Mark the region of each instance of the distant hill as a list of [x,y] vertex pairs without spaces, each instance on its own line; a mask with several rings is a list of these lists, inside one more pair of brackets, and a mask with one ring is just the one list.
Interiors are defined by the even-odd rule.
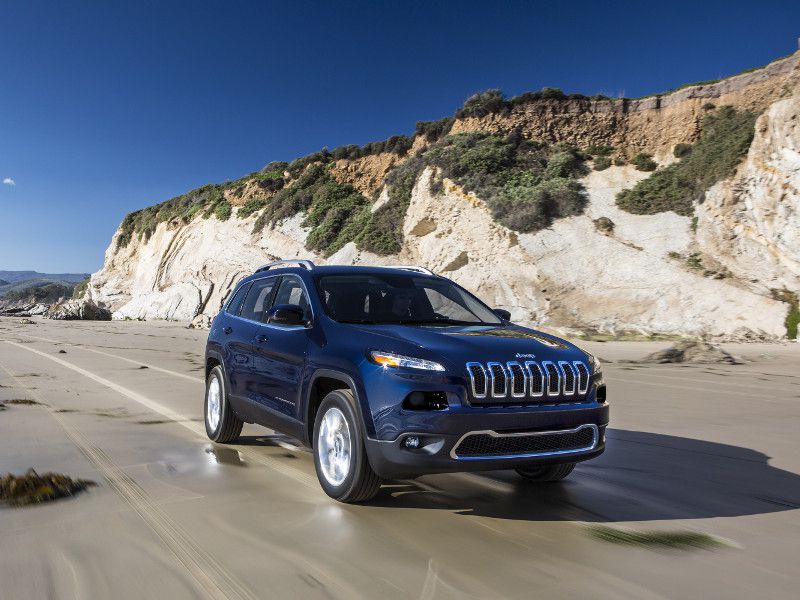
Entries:
[[58,282],[63,282],[76,284],[86,279],[89,275],[85,273],[50,274],[33,271],[6,271],[0,270],[0,285],[36,279]]
[[70,298],[77,286],[88,278],[88,274],[50,274],[31,271],[0,271],[0,313],[36,304],[51,304],[63,298]]

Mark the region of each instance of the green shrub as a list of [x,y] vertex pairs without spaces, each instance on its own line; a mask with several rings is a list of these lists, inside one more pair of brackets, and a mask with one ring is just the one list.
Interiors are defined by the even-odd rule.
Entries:
[[623,157],[616,157],[612,163],[616,166],[623,166],[627,164]]
[[284,161],[272,161],[265,166],[262,170],[262,172],[277,172],[282,173],[288,169],[288,163]]
[[788,304],[788,310],[785,322],[788,339],[797,339],[798,331],[798,326],[800,326],[800,305],[797,293],[784,289],[780,290],[773,288],[772,293],[773,298],[777,300],[782,301]]
[[389,173],[386,179],[388,201],[373,213],[368,207],[359,219],[359,231],[355,239],[357,246],[362,249],[381,255],[393,254],[399,252],[402,246],[402,227],[410,201],[413,188],[419,176],[426,165],[426,161],[420,157],[414,157],[407,160]]
[[401,155],[405,155],[413,144],[413,138],[407,136],[400,135],[393,136],[383,141],[370,142],[361,147],[352,144],[338,147],[331,152],[331,157],[335,160],[347,159],[348,160],[354,160],[368,156],[386,152]]
[[582,187],[576,179],[587,171],[584,162],[576,149],[564,144],[548,145],[544,143],[525,140],[517,131],[506,137],[481,133],[468,133],[449,136],[423,154],[426,163],[439,168],[444,176],[450,178],[467,191],[474,192],[487,203],[495,219],[509,228],[524,232],[536,231],[549,226],[554,219],[581,213],[586,202]]
[[290,163],[288,165],[286,169],[292,178],[296,178],[305,171],[307,167],[315,163],[327,164],[333,158],[327,148],[323,148],[322,150],[296,159]]
[[586,155],[598,157],[604,156],[608,156],[613,153],[615,149],[613,146],[603,145],[592,145],[586,148]]
[[283,171],[259,171],[261,172],[254,173],[240,181],[244,183],[248,181],[253,181],[257,183],[259,187],[268,192],[276,192],[284,187],[285,181]]
[[[208,184],[182,195],[153,206],[130,213],[124,218],[120,226],[120,234],[117,239],[116,247],[119,249],[128,245],[135,235],[146,240],[150,237],[159,223],[179,220],[187,224],[201,209],[207,217],[213,213],[217,203],[222,199],[223,186]],[[210,206],[212,212],[207,212]]]
[[631,159],[631,164],[633,164],[636,168],[638,170],[647,172],[656,170],[658,164],[653,160],[652,155],[644,153],[639,153]]
[[267,197],[252,197],[241,206],[237,212],[237,218],[245,218],[260,210],[266,206],[268,201]]
[[311,227],[311,231],[306,241],[306,247],[320,252],[327,255],[334,253],[355,237],[354,227],[351,221],[362,213],[362,209],[369,207],[369,201],[350,185],[339,183],[329,173],[321,179],[312,196],[312,200],[303,223],[304,226]]
[[702,201],[706,190],[719,181],[731,176],[740,160],[746,153],[752,140],[756,115],[748,111],[739,111],[728,105],[706,115],[703,121],[700,137],[693,147],[691,153],[640,182],[632,189],[622,191],[617,197],[617,205],[626,211],[637,214],[653,214],[671,210],[681,215],[691,216],[693,212],[693,203]]
[[594,227],[600,232],[609,235],[614,232],[615,224],[610,218],[606,217],[600,217],[593,220]]
[[90,282],[90,277],[87,277],[77,284],[75,286],[72,293],[72,299],[79,299],[83,297],[87,290]]
[[[566,97],[564,93],[561,89],[552,87],[545,87],[540,91],[541,98],[548,99],[562,99]],[[571,97],[581,98],[585,97],[576,93],[575,95],[571,95]]]
[[456,111],[455,118],[462,119],[472,117],[484,117],[490,114],[503,114],[509,110],[503,92],[498,89],[490,89],[485,91],[476,93],[466,99],[462,107]]
[[610,157],[606,156],[600,156],[595,158],[593,162],[593,167],[595,171],[601,171],[606,169],[610,167],[612,163]]
[[476,193],[487,202],[495,218],[510,228],[520,231],[535,231],[548,226],[557,218],[581,213],[586,202],[582,187],[577,180],[586,170],[581,154],[573,147],[563,144],[550,145],[527,141],[518,132],[505,137],[480,133],[471,133],[444,137],[420,155],[407,159],[386,176],[388,201],[373,213],[370,203],[350,186],[336,182],[324,165],[316,164],[310,167],[291,185],[269,199],[254,228],[257,232],[267,224],[276,222],[301,210],[308,211],[303,224],[312,228],[307,241],[307,247],[327,254],[335,252],[351,240],[360,249],[382,255],[396,253],[403,247],[402,227],[413,189],[422,171],[428,166],[438,168],[442,176],[453,180],[465,189]]
[[673,155],[678,158],[682,158],[689,155],[692,150],[692,145],[687,143],[677,143],[673,149]]
[[[357,237],[363,225],[364,213],[371,205],[366,198],[350,185],[338,182],[331,174],[328,166],[317,162],[309,166],[294,182],[271,197],[264,199],[264,209],[254,224],[253,233],[258,233],[268,225],[273,225],[302,211],[307,212],[302,225],[311,228],[306,243],[306,247],[326,255],[332,254]],[[247,204],[239,211],[246,208]]]
[[454,120],[452,117],[447,117],[436,121],[423,121],[417,122],[415,129],[415,135],[420,136],[424,136],[428,142],[435,142],[448,134],[452,127]]
[[325,165],[317,163],[307,167],[291,185],[282,189],[269,199],[265,206],[264,210],[254,224],[254,233],[260,232],[268,224],[273,224],[281,221],[309,208],[313,200],[313,194],[329,175],[328,171]]
[[702,261],[701,255],[695,252],[691,254],[686,257],[686,263],[688,267],[694,270],[703,270],[704,268]]
[[220,201],[215,207],[214,213],[217,219],[221,221],[225,221],[229,219],[232,213],[232,208],[230,203],[226,201]]

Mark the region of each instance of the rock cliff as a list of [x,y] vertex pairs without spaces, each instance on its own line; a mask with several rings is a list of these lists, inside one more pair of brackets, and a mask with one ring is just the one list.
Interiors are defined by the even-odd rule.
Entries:
[[[421,264],[460,283],[493,305],[509,309],[516,321],[568,332],[653,333],[747,339],[784,338],[788,314],[800,284],[800,91],[797,53],[759,69],[715,83],[686,87],[669,94],[636,100],[581,98],[540,98],[493,113],[454,119],[450,133],[477,131],[523,135],[528,139],[569,143],[580,148],[607,145],[621,158],[648,151],[662,166],[676,160],[671,153],[676,144],[695,142],[709,105],[729,105],[759,113],[751,148],[732,176],[717,183],[695,202],[694,218],[670,212],[644,215],[630,214],[615,205],[616,194],[650,175],[627,164],[589,172],[580,179],[588,199],[582,214],[556,219],[550,227],[527,233],[509,230],[496,220],[485,200],[430,167],[423,168],[414,183],[408,207],[398,225],[403,233],[400,250],[384,257],[366,252],[351,241],[329,256],[306,249],[310,231],[301,212],[262,229],[257,228],[258,210],[241,219],[237,213],[264,190],[247,183],[225,194],[232,213],[201,215],[158,222],[148,235],[134,235],[128,243],[119,243],[128,232],[119,229],[106,252],[103,268],[92,276],[87,296],[114,311],[114,318],[170,319],[205,322],[218,311],[236,281],[259,265],[280,258],[308,257],[319,263],[385,264]],[[339,181],[351,185],[374,202],[373,211],[388,201],[386,176],[429,143],[419,133],[404,152],[382,152],[331,161],[330,172]]]

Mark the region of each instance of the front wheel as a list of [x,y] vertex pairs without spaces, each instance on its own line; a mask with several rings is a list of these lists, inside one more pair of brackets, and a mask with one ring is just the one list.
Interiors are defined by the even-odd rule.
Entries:
[[523,468],[517,468],[516,472],[523,478],[533,482],[556,482],[564,479],[572,472],[575,467],[575,463],[565,463],[561,464],[534,466]]
[[205,416],[205,426],[208,437],[216,443],[229,443],[238,439],[244,424],[235,414],[229,404],[222,367],[218,365],[211,370],[207,378],[204,410]]
[[345,503],[355,503],[368,501],[376,495],[380,487],[380,479],[374,472],[369,463],[354,407],[354,399],[351,390],[336,390],[329,393],[323,400],[316,414],[313,439],[315,467],[319,481],[323,489],[330,497]]

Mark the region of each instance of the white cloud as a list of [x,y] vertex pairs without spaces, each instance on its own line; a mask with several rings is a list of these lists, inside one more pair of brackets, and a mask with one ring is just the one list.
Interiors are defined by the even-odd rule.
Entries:
[[5,177],[2,182],[4,185],[15,186],[16,184],[15,180],[10,177]]

